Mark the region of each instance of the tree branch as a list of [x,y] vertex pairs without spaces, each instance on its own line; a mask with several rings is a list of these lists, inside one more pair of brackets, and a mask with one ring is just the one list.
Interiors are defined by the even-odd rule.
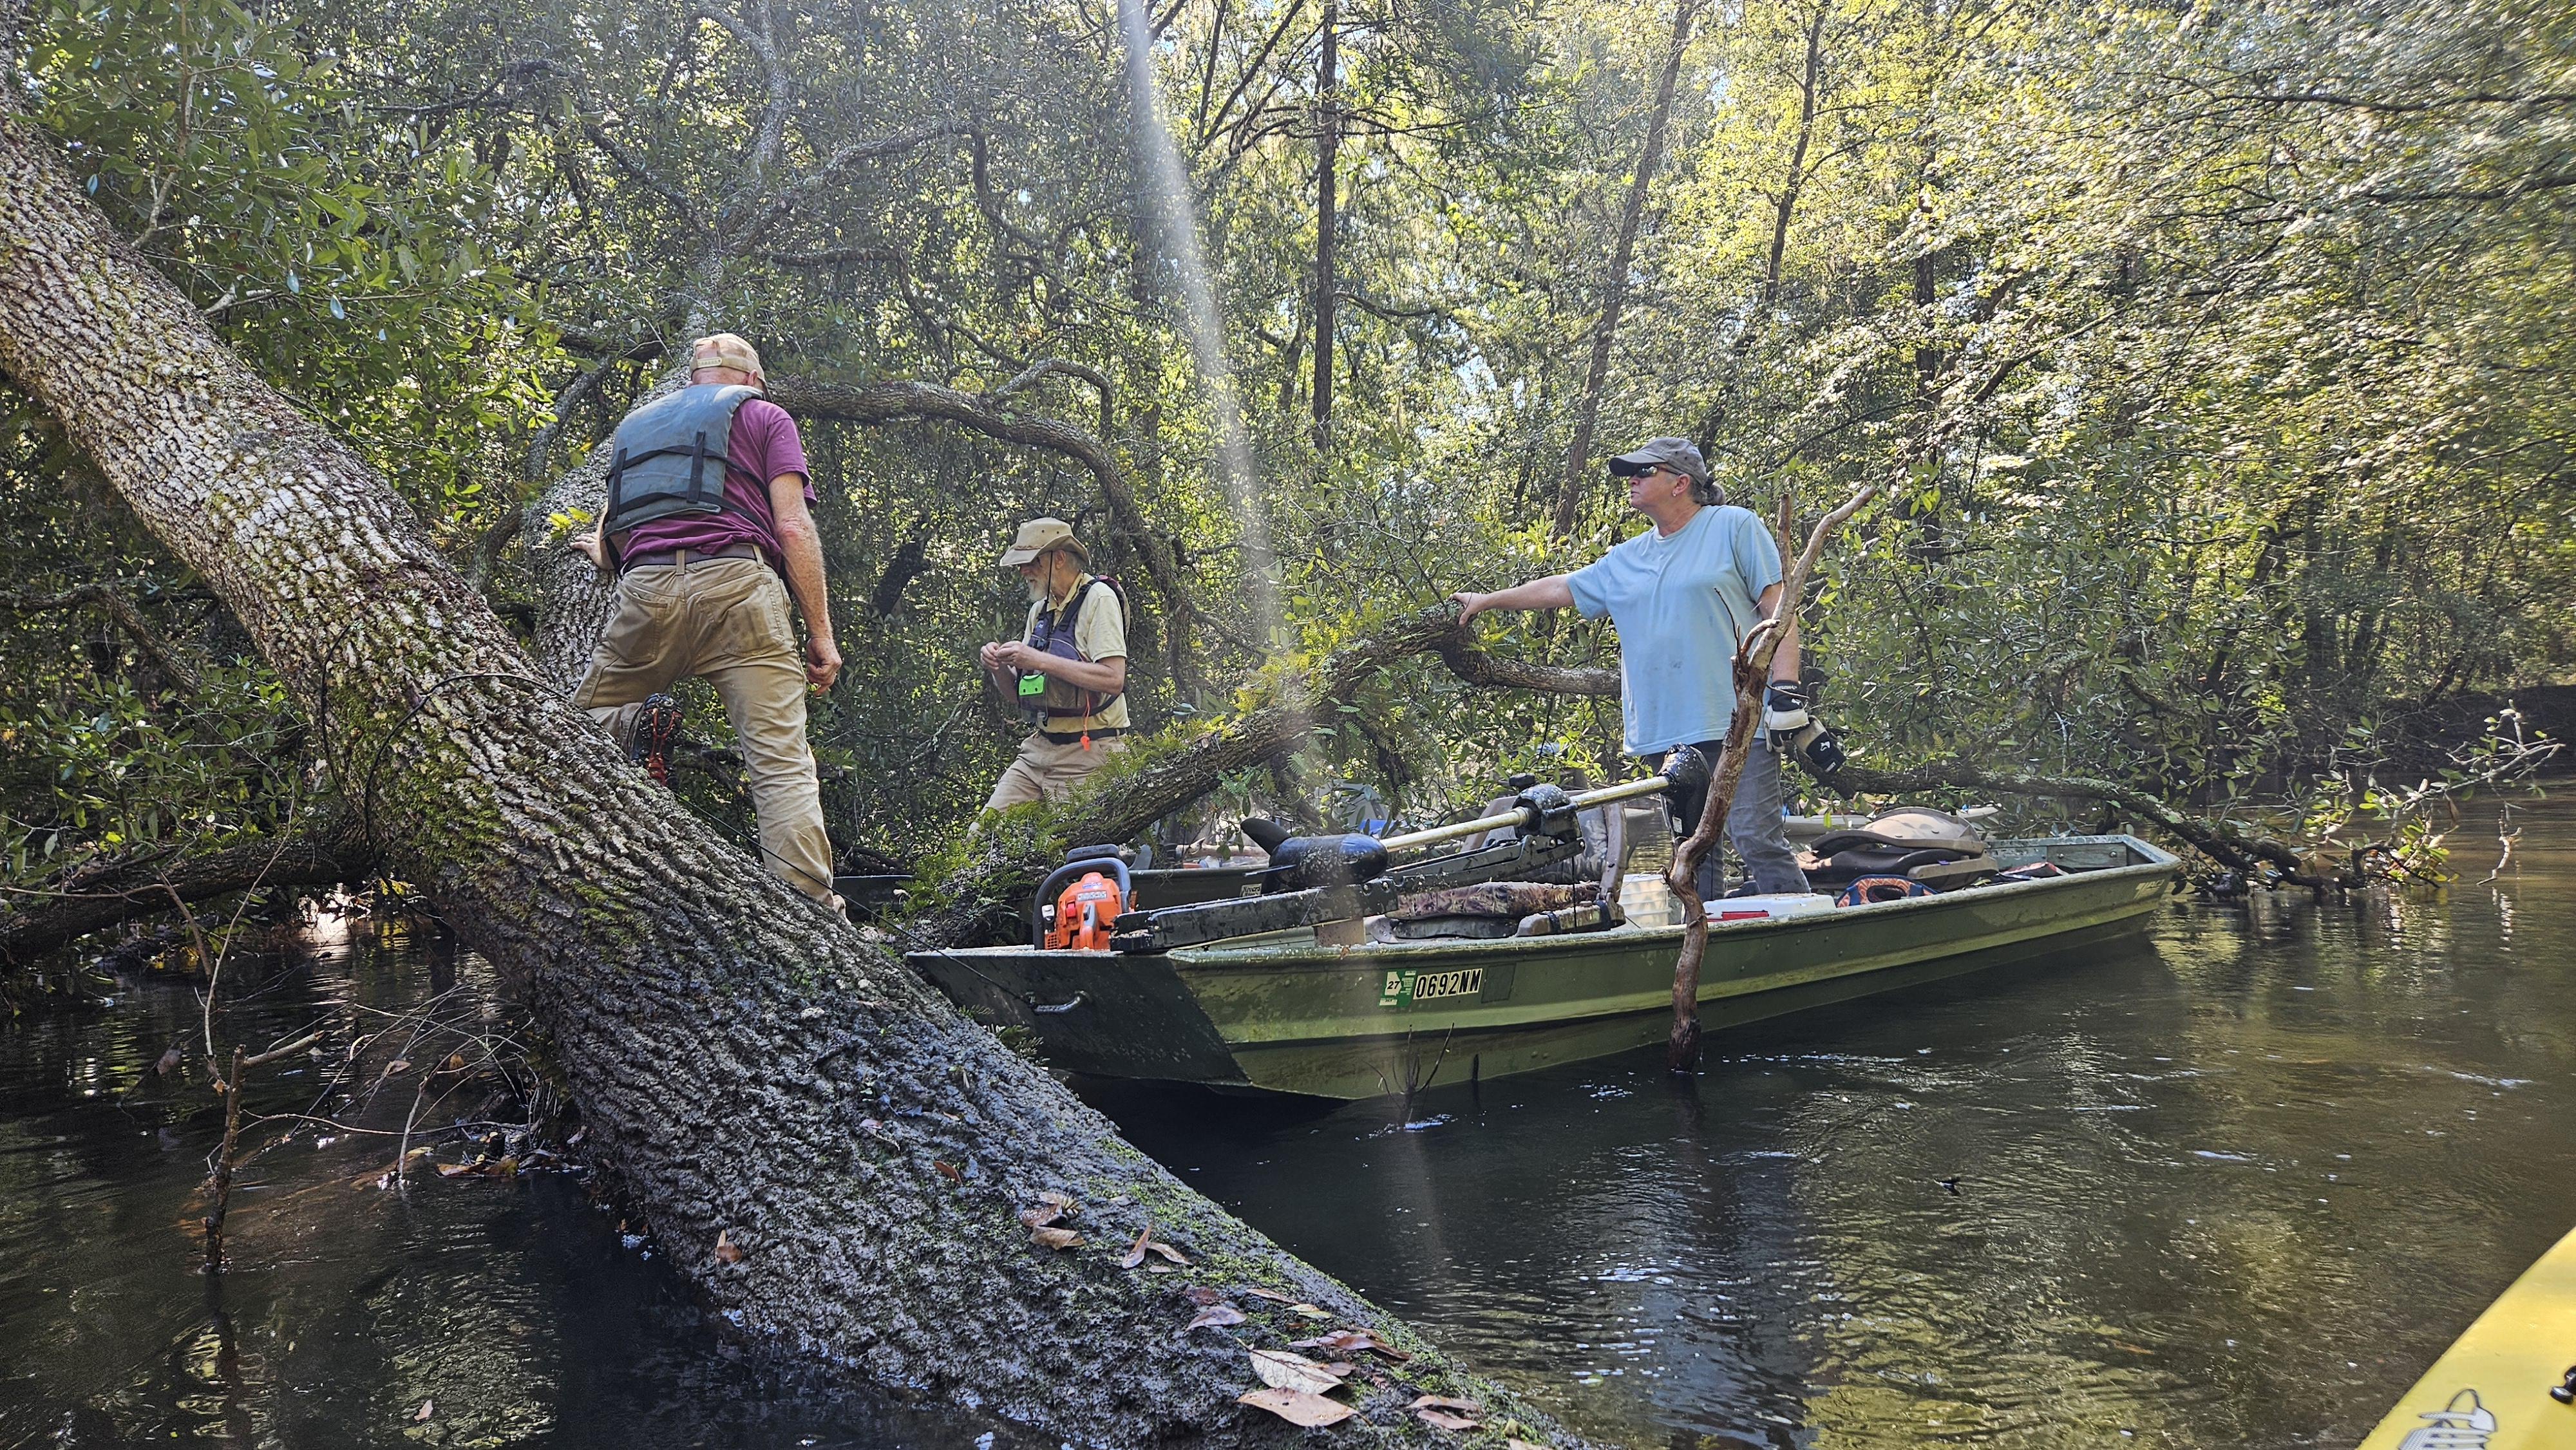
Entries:
[[352,831],[300,833],[283,841],[257,840],[173,863],[154,855],[89,867],[45,889],[6,888],[0,899],[0,961],[23,966],[81,936],[133,917],[171,909],[163,886],[185,904],[262,886],[323,886],[366,879],[376,864]]
[[176,645],[145,620],[130,598],[112,584],[94,581],[51,596],[0,595],[0,605],[32,613],[94,604],[131,638],[144,655],[155,663],[182,694],[200,693],[205,685],[201,671]]
[[913,381],[878,381],[854,386],[801,377],[771,377],[767,388],[769,398],[795,413],[867,424],[880,424],[914,418],[931,418],[954,423],[1003,441],[1046,449],[1075,458],[1095,476],[1119,529],[1135,545],[1173,618],[1186,622],[1200,613],[1168,545],[1151,531],[1117,461],[1104,441],[1075,425],[1054,419],[1010,414],[993,407],[987,399],[939,385]]
[[1096,369],[1066,360],[1049,358],[1029,364],[1023,371],[988,395],[997,400],[1007,397],[1030,386],[1047,374],[1054,373],[1074,377],[1091,385],[1098,394],[1100,410],[1099,438],[1105,440],[1114,435],[1113,389],[1109,379]]

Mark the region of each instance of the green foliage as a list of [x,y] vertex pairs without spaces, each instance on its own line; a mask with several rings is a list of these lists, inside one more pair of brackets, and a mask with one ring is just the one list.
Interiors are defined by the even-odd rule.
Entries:
[[[998,391],[1048,357],[1107,379],[1106,442],[1196,607],[1189,626],[1074,460],[925,421],[806,424],[847,675],[813,707],[833,832],[844,849],[961,867],[960,834],[1025,727],[983,689],[971,652],[1016,630],[1026,599],[993,558],[1018,519],[1067,517],[1132,590],[1130,702],[1146,727],[1204,721],[1257,700],[1271,640],[1310,660],[1397,612],[1581,564],[1636,526],[1600,481],[1599,458],[1653,433],[1697,437],[1737,502],[1812,519],[1870,480],[1897,486],[1830,549],[1805,614],[1831,717],[1868,764],[1972,755],[1997,766],[2106,777],[2232,809],[2258,800],[2326,823],[2372,788],[2410,714],[2450,696],[2562,680],[2571,662],[2570,364],[2568,14],[2493,19],[2426,0],[2227,9],[1755,0],[1699,16],[1645,204],[1588,466],[1569,483],[1566,459],[1674,16],[1657,8],[1483,0],[1338,6],[1340,75],[1319,83],[1317,10],[1284,0],[1189,0],[1170,11],[1149,58],[1198,220],[1232,386],[1199,376],[1174,262],[1154,249],[1114,8],[1035,0],[695,8],[649,0],[570,9],[120,0],[40,10],[24,65],[30,103],[119,225],[272,378],[381,462],[461,565],[539,482],[592,447],[692,328],[751,335],[777,372],[842,382],[920,378],[1097,430],[1104,400],[1061,372]],[[1420,659],[1387,666],[1313,739],[1307,785],[1357,781],[1415,819],[1466,808],[1516,768],[1620,775],[1616,702],[1472,690]],[[156,790],[177,819],[203,816],[181,718],[233,707],[144,689],[132,650],[59,614],[9,616],[5,727],[71,752],[74,794],[129,840]],[[39,422],[21,415],[2,493],[29,530],[25,589],[138,578],[148,614],[196,648],[222,648],[188,579],[107,512],[75,513]],[[1338,130],[1331,426],[1314,428],[1318,129]],[[1226,399],[1240,407],[1285,620],[1256,614],[1247,539],[1219,466]],[[1488,647],[1561,665],[1615,664],[1608,626],[1561,615],[1488,618]],[[53,784],[13,773],[6,806],[22,826],[104,848]],[[1278,784],[1232,779],[1213,815],[1270,805]],[[692,800],[742,826],[740,801],[702,780]],[[1570,538],[1546,526],[1564,488],[1579,490]],[[495,598],[526,603],[527,579],[502,568]]]

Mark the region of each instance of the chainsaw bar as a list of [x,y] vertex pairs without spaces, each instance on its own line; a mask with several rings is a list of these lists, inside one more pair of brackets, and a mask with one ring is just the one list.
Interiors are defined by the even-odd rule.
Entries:
[[1368,916],[1391,909],[1399,892],[1396,883],[1384,876],[1355,886],[1335,886],[1121,914],[1113,924],[1111,951],[1129,954],[1162,952],[1222,940]]

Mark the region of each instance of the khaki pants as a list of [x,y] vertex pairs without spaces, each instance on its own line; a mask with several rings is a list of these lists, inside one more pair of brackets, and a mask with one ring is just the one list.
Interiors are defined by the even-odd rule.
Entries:
[[999,779],[984,809],[993,810],[1043,800],[1062,801],[1069,798],[1077,786],[1113,755],[1127,748],[1126,737],[1101,738],[1094,736],[1087,751],[1078,740],[1062,744],[1049,742],[1042,733],[1033,732],[1024,742],[1016,758]]
[[762,560],[714,559],[632,569],[620,578],[617,607],[572,702],[603,724],[622,745],[631,741],[640,702],[686,676],[704,677],[714,686],[726,709],[743,755],[764,864],[789,884],[817,899],[831,899],[833,861],[821,810],[815,763],[806,739],[806,678],[784,584]]

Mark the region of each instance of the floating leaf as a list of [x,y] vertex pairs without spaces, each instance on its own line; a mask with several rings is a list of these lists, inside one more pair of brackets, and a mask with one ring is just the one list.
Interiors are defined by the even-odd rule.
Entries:
[[1031,1237],[1033,1241],[1049,1248],[1059,1250],[1067,1249],[1082,1242],[1081,1235],[1076,1231],[1059,1228],[1042,1226],[1032,1228]]
[[1358,1412],[1352,1407],[1312,1393],[1289,1388],[1272,1387],[1248,1392],[1238,1397],[1238,1402],[1269,1412],[1294,1425],[1307,1428],[1327,1427],[1349,1418]]
[[1469,1414],[1481,1413],[1482,1405],[1476,1401],[1424,1394],[1410,1403],[1406,1408],[1414,1410],[1433,1409],[1460,1411]]
[[1255,1373],[1265,1384],[1274,1387],[1322,1393],[1340,1386],[1341,1378],[1328,1372],[1324,1365],[1291,1352],[1265,1349],[1247,1350]]
[[1204,1327],[1225,1327],[1245,1323],[1247,1316],[1232,1304],[1219,1302],[1200,1309],[1185,1327],[1188,1331]]
[[436,1169],[441,1178],[450,1178],[475,1173],[475,1166],[467,1164],[439,1164]]
[[721,1230],[713,1251],[718,1260],[728,1263],[738,1263],[745,1257],[744,1250],[729,1240],[729,1229]]
[[1418,1418],[1437,1429],[1456,1432],[1479,1428],[1482,1422],[1471,1417],[1448,1414],[1440,1410],[1427,1408],[1416,1411]]

